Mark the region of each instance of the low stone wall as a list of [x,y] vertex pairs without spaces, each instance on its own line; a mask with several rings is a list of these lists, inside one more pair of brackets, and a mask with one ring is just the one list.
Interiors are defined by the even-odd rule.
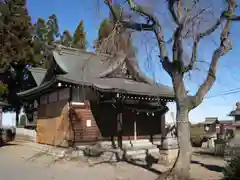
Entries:
[[28,129],[22,128],[16,128],[16,139],[19,139],[29,141],[36,142],[36,132],[37,131]]
[[215,147],[215,155],[220,156],[224,156],[225,146],[226,146],[226,142],[222,140],[216,140],[214,141]]

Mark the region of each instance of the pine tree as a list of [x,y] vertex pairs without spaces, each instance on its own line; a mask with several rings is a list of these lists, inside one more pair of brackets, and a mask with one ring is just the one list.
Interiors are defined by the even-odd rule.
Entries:
[[32,29],[31,20],[28,14],[26,7],[26,0],[7,0],[0,3],[1,23],[0,38],[2,42],[2,48],[0,52],[0,60],[1,68],[9,66],[11,64],[19,64],[31,63],[33,54],[31,44],[32,33]]
[[48,68],[52,59],[52,55],[50,46],[57,42],[57,38],[60,36],[59,31],[58,20],[55,14],[53,14],[48,18],[47,23],[44,19],[40,18],[39,17],[34,27],[34,36],[33,41],[34,57],[35,61],[39,61],[42,67],[47,68]]
[[61,36],[61,42],[60,43],[65,46],[69,47],[73,46],[72,45],[73,38],[70,32],[66,30],[62,33],[64,34]]
[[11,102],[11,100],[17,104],[17,98],[15,93],[21,90],[24,82],[23,76],[26,65],[31,64],[36,64],[33,57],[32,41],[32,34],[33,30],[30,17],[27,10],[26,5],[26,0],[7,0],[3,1],[0,1],[0,37],[1,41],[0,62],[1,79],[0,80],[0,96],[8,97]]
[[112,31],[114,26],[113,27],[113,23],[108,19],[104,19],[101,23],[98,31],[98,39],[97,41],[101,42],[103,39],[108,37]]
[[81,20],[74,33],[73,38],[73,47],[75,48],[82,49],[86,49],[87,42],[86,41],[86,32],[84,30],[84,22]]
[[59,33],[59,29],[57,16],[55,14],[51,14],[53,15],[49,16],[49,18],[46,24],[47,26],[48,34],[47,32],[48,37],[46,38],[48,38],[48,42],[51,42],[49,43],[56,41],[56,38],[58,38],[60,34]]

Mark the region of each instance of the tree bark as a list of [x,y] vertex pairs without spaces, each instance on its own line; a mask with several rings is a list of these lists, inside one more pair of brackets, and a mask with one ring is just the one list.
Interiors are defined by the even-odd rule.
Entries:
[[177,118],[176,116],[177,124],[177,129],[179,149],[178,159],[176,161],[175,166],[173,169],[174,175],[178,177],[174,178],[177,179],[186,180],[190,178],[190,168],[192,152],[192,147],[190,141],[190,126],[188,117],[189,111],[189,110],[187,107],[177,104]]
[[183,74],[174,71],[172,81],[173,82],[173,86],[176,96],[176,106],[177,114],[176,119],[177,133],[177,137],[179,148],[178,157],[177,157],[172,169],[171,170],[169,176],[173,178],[175,180],[186,180],[190,179],[190,168],[192,152],[192,148],[190,140],[190,125],[188,117],[189,114],[188,99],[187,93],[184,84],[183,78]]

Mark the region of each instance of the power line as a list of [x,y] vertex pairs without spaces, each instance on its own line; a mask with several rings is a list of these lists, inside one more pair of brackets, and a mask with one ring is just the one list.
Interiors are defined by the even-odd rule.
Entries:
[[219,94],[210,96],[208,96],[204,99],[215,98],[216,97],[228,95],[240,93],[240,88],[234,88],[236,89],[231,89],[223,92]]

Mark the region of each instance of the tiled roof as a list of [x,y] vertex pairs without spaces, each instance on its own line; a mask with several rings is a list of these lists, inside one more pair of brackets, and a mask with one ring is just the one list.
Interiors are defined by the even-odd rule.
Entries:
[[220,120],[219,123],[222,124],[233,124],[235,122],[232,120]]
[[[63,46],[58,46],[53,52],[54,59],[58,66],[63,72],[59,74],[55,77],[55,80],[73,83],[81,85],[85,84],[93,87],[103,91],[123,92],[133,94],[139,95],[162,96],[167,97],[174,98],[174,94],[173,89],[167,86],[160,84],[153,84],[151,85],[133,80],[121,78],[100,78],[101,74],[109,69],[109,64],[105,61],[112,61],[114,57],[108,55],[102,54],[98,54],[75,49],[71,48],[67,48]],[[32,69],[32,71],[30,70],[34,75],[38,85],[41,84],[39,88],[44,88],[48,87],[44,81],[45,72],[39,69]],[[17,93],[21,96],[34,93],[38,89],[34,88],[25,92]],[[43,82],[39,83],[42,79]]]
[[162,85],[160,84],[157,86],[153,86],[143,83],[134,81],[129,79],[117,78],[95,78],[83,81],[79,81],[77,77],[72,76],[68,75],[64,75],[58,76],[58,79],[65,82],[71,82],[77,84],[86,84],[90,86],[92,86],[103,91],[119,92],[132,94],[141,95],[147,95],[152,96],[165,97],[174,98],[174,93],[172,89],[167,86]]
[[216,122],[218,122],[218,118],[216,117],[207,117],[204,122],[204,124],[212,124]]
[[11,106],[11,105],[5,102],[1,102],[0,100],[0,107],[4,107]]
[[240,110],[234,110],[230,112],[229,116],[235,116],[240,115]]

